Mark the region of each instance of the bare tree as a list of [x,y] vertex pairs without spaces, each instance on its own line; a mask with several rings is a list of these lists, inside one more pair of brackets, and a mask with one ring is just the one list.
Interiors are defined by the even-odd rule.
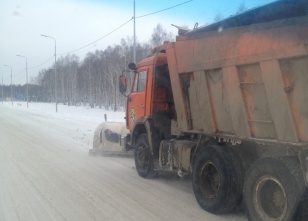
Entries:
[[247,10],[245,3],[245,1],[243,1],[239,6],[236,13],[238,13],[236,14],[242,13]]
[[217,13],[214,19],[214,22],[218,22],[222,20],[223,18],[223,17],[221,13]]
[[163,44],[165,40],[166,41],[172,41],[173,39],[173,34],[171,32],[167,32],[162,26],[159,22],[155,28],[154,29],[151,38],[151,45],[152,47],[156,47]]

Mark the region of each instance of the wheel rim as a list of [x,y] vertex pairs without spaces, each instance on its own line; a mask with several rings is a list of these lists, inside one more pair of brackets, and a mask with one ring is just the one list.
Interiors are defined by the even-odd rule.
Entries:
[[259,179],[255,187],[255,190],[253,196],[253,200],[257,208],[257,212],[262,219],[267,220],[272,220],[279,221],[284,218],[287,211],[287,198],[285,190],[283,186],[277,178],[270,176],[264,176]]
[[201,170],[199,175],[200,187],[203,195],[207,198],[214,198],[217,194],[219,190],[220,186],[220,175],[219,175],[217,167],[211,162],[208,162],[204,164]]
[[138,146],[138,147],[136,151],[136,157],[137,155],[136,160],[138,165],[141,170],[146,170],[148,168],[149,160],[146,147],[144,146],[146,145],[142,145]]

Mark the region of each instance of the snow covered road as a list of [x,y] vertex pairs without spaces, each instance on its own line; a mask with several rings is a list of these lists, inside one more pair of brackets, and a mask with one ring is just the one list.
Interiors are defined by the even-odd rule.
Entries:
[[99,117],[82,112],[82,116],[73,113],[73,106],[66,116],[63,107],[59,107],[59,113],[54,113],[38,110],[27,110],[14,104],[14,107],[0,104],[0,221],[7,221],[22,220],[29,221],[68,220],[131,220],[135,221],[142,220],[192,220],[223,221],[227,220],[246,221],[246,217],[239,215],[215,216],[204,211],[199,207],[194,197],[190,178],[182,179],[168,175],[162,175],[152,181],[140,178],[135,171],[133,157],[90,157],[87,152],[91,145],[92,135],[96,126],[102,118],[102,109]]

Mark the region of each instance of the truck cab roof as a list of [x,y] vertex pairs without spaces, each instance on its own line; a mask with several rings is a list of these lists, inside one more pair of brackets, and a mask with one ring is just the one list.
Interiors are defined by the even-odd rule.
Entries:
[[140,67],[155,65],[160,65],[167,64],[167,59],[166,54],[162,53],[155,53],[154,55],[144,59],[140,61],[137,65],[137,69],[142,68]]

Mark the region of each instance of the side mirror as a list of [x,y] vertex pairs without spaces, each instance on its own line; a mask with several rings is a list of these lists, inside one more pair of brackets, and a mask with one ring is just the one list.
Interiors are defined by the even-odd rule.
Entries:
[[132,62],[128,64],[129,69],[135,71],[137,70],[137,67],[135,63]]
[[121,75],[119,78],[119,90],[121,94],[125,95],[127,90],[127,84],[125,76]]

